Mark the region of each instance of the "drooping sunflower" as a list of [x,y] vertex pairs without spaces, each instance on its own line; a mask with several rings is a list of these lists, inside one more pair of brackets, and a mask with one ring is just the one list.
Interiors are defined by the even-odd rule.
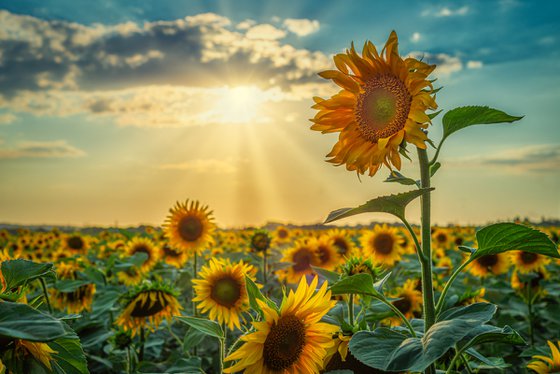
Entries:
[[318,266],[325,269],[330,270],[334,269],[340,262],[341,258],[338,252],[337,248],[329,237],[323,235],[317,239],[315,238],[310,239],[309,245],[315,249],[319,262]]
[[363,235],[360,239],[364,254],[366,257],[370,257],[372,261],[376,265],[384,264],[388,266],[392,266],[401,259],[402,245],[401,247],[402,237],[398,235],[397,229],[389,226],[386,224],[381,225],[375,225],[373,230]]
[[319,266],[320,262],[318,255],[314,248],[307,241],[302,239],[295,243],[294,247],[288,249],[283,252],[282,262],[289,262],[294,264],[285,269],[281,269],[276,272],[280,280],[286,280],[288,283],[297,284],[303,275],[313,274],[313,270],[311,266]]
[[499,275],[507,272],[509,268],[510,264],[509,256],[505,253],[499,253],[497,254],[491,254],[482,256],[471,262],[469,269],[469,271],[472,275],[483,278],[493,275]]
[[50,356],[59,352],[52,349],[47,343],[39,342],[35,342],[19,339],[14,340],[15,346],[14,353],[16,357],[20,357],[19,361],[20,360],[24,360],[24,356],[30,355],[36,360],[50,370],[52,370],[52,366],[51,361],[55,360]]
[[[96,289],[96,285],[85,281],[76,288],[70,291],[61,291],[53,289],[50,290],[52,303],[55,308],[59,310],[65,310],[69,313],[73,313],[78,314],[85,310],[90,312],[91,310],[93,299]],[[79,281],[78,272],[83,271],[83,267],[79,264],[70,260],[69,262],[61,262],[56,265],[58,278],[62,280],[70,280]]]
[[546,341],[549,347],[551,352],[551,356],[549,357],[541,355],[536,355],[532,357],[534,359],[527,366],[527,368],[532,370],[539,374],[560,373],[560,341],[557,343],[558,347],[551,341]]
[[198,275],[201,279],[192,279],[195,296],[192,301],[197,302],[197,308],[204,313],[208,312],[210,319],[217,321],[222,324],[224,323],[232,330],[235,328],[241,329],[241,321],[244,321],[242,314],[249,310],[249,300],[246,287],[245,278],[246,275],[255,280],[256,269],[252,265],[246,264],[241,261],[237,263],[232,263],[227,259],[218,259],[214,258],[205,266],[203,266]]
[[191,201],[187,200],[183,203],[177,202],[175,206],[170,209],[170,215],[168,216],[164,225],[165,234],[169,241],[172,247],[178,248],[190,255],[201,252],[207,245],[213,243],[213,235],[215,228],[212,212],[208,210],[208,206],[203,206],[197,201]]
[[124,303],[124,309],[114,324],[122,327],[126,331],[131,331],[133,337],[140,332],[142,328],[146,327],[151,331],[156,330],[164,318],[170,323],[173,316],[179,315],[182,308],[177,299],[176,293],[170,286],[163,283],[144,283],[130,291],[123,297]]
[[398,36],[393,30],[380,54],[370,40],[365,43],[361,57],[356,51],[353,44],[345,53],[334,55],[334,62],[338,70],[328,70],[319,74],[322,78],[331,79],[343,89],[327,100],[316,96],[313,108],[319,110],[312,121],[311,129],[325,133],[340,132],[339,139],[328,156],[329,162],[339,165],[346,164],[346,169],[362,174],[369,170],[369,175],[373,177],[384,163],[391,170],[391,165],[400,170],[401,166],[399,148],[405,141],[425,150],[427,137],[423,130],[428,127],[430,119],[425,112],[429,109],[437,109],[433,87],[428,76],[436,67],[412,58],[403,59],[398,52]]
[[[395,307],[408,318],[411,318],[422,311],[422,293],[416,289],[418,283],[413,279],[408,279],[402,287],[396,289],[392,296],[399,299],[392,302]],[[396,316],[390,318],[391,324],[396,326],[402,322],[400,318]]]
[[244,372],[248,374],[274,374],[278,373],[293,374],[314,374],[319,372],[323,365],[323,361],[328,349],[334,345],[332,335],[340,330],[338,326],[320,322],[321,318],[337,303],[331,300],[331,293],[327,289],[327,282],[323,283],[319,291],[315,292],[319,280],[315,276],[309,286],[304,276],[300,281],[296,292],[290,290],[289,294],[284,296],[279,311],[271,307],[261,300],[256,300],[264,315],[264,322],[251,322],[256,331],[240,337],[245,343],[238,350],[226,357],[224,361],[231,361],[238,360],[235,364],[223,370],[227,373]]
[[535,253],[523,251],[512,251],[511,254],[511,260],[515,267],[515,268],[519,273],[524,274],[537,271],[545,267],[551,260],[546,256]]
[[141,237],[133,237],[127,244],[125,248],[125,253],[128,257],[138,253],[143,253],[147,255],[147,259],[144,261],[140,267],[140,272],[145,273],[152,269],[159,260],[160,256],[160,251],[158,247],[156,247],[153,241],[147,238]]

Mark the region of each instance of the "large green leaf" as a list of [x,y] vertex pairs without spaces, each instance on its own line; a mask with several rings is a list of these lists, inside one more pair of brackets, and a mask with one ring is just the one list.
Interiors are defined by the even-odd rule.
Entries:
[[476,345],[491,342],[495,342],[511,344],[525,344],[524,340],[515,330],[508,326],[501,328],[489,325],[481,325],[473,330],[458,343],[458,347],[463,351],[467,350],[467,349]]
[[375,288],[372,276],[369,274],[363,273],[359,273],[342,279],[332,284],[329,288],[333,295],[346,294],[364,294],[372,296],[378,298],[383,298],[383,295]]
[[54,340],[65,335],[64,327],[62,322],[49,315],[43,313],[25,304],[8,302],[0,302],[0,335],[8,337],[22,339],[39,342],[45,342]]
[[18,287],[35,279],[42,277],[55,277],[55,273],[52,269],[53,265],[52,263],[38,263],[28,260],[19,259],[15,260],[9,260],[1,263],[1,270],[6,282],[7,290]]
[[491,319],[496,310],[496,306],[488,303],[477,303],[468,306],[451,309],[442,314],[436,323],[420,338],[413,338],[391,329],[382,327],[372,331],[360,331],[353,336],[349,345],[350,350],[357,359],[367,365],[380,370],[399,371],[422,371],[434,362],[477,327],[485,323]]
[[264,296],[256,284],[249,276],[245,276],[247,291],[250,305],[252,309],[257,311],[263,317],[262,311],[260,307],[257,302],[257,299],[262,301],[266,303],[270,307],[276,310],[279,310],[275,303]]
[[510,223],[498,223],[484,227],[476,233],[478,247],[471,256],[471,259],[475,259],[485,255],[490,255],[512,250],[521,250],[539,254],[556,258],[560,258],[560,255],[556,246],[545,233],[520,224]]
[[85,374],[89,373],[87,366],[87,362],[78,335],[65,324],[66,335],[53,341],[48,343],[48,344],[56,353],[51,354],[53,359],[52,366],[53,372],[60,374]]
[[330,213],[324,223],[329,223],[344,218],[363,213],[382,212],[388,213],[396,216],[402,220],[405,218],[405,208],[409,203],[423,194],[433,190],[433,188],[423,189],[415,190],[403,193],[375,198],[356,208],[344,208],[336,210]]
[[457,131],[470,126],[482,124],[509,123],[520,120],[524,116],[511,116],[502,111],[484,106],[467,106],[455,108],[449,111],[442,117],[443,131],[443,135],[442,142],[449,136]]
[[60,292],[66,293],[75,291],[79,288],[92,282],[86,280],[82,280],[62,279],[64,280],[59,280],[55,282],[54,288]]
[[199,331],[211,336],[215,337],[219,339],[223,339],[224,333],[221,327],[217,322],[202,318],[186,316],[177,316],[176,319],[186,324]]

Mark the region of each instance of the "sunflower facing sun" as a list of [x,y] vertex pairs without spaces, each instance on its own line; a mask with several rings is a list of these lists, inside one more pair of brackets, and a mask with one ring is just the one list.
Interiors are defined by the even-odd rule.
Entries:
[[321,77],[332,80],[343,89],[337,94],[328,99],[314,98],[315,104],[313,108],[319,110],[312,121],[311,129],[325,133],[340,132],[339,139],[328,156],[329,162],[339,165],[346,164],[347,170],[363,174],[369,171],[370,176],[374,176],[383,164],[390,168],[394,167],[400,170],[401,164],[399,149],[402,144],[410,143],[425,150],[427,137],[423,130],[427,128],[430,119],[425,112],[429,109],[438,109],[434,97],[434,91],[428,75],[435,69],[435,65],[430,65],[412,58],[403,59],[398,52],[398,37],[393,30],[380,54],[372,43],[367,40],[360,57],[353,45],[344,53],[335,55],[333,59],[338,70],[329,70],[319,73]]
[[183,203],[176,202],[176,206],[170,209],[170,215],[168,216],[164,225],[165,229],[165,233],[171,245],[172,246],[182,250],[190,255],[201,252],[205,246],[213,242],[212,235],[215,229],[215,225],[213,220],[212,211],[208,211],[208,206],[203,206],[197,201],[191,201],[187,200]]
[[315,292],[318,282],[318,277],[314,278],[310,285],[303,276],[295,293],[292,289],[288,295],[283,298],[279,312],[260,300],[257,301],[264,314],[264,321],[258,322],[252,322],[255,331],[240,337],[246,343],[235,352],[226,357],[225,361],[239,360],[229,368],[224,369],[224,373],[234,373],[243,371],[248,374],[256,373],[269,374],[281,373],[290,374],[311,374],[318,373],[321,368],[328,349],[334,345],[332,335],[340,330],[338,326],[320,322],[321,318],[337,303],[331,300],[331,292],[327,290],[327,282],[323,283],[319,291]]

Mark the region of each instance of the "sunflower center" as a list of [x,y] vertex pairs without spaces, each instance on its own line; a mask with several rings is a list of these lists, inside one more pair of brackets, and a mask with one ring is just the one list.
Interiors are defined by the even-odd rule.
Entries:
[[234,279],[228,276],[216,281],[212,289],[211,294],[211,298],[217,303],[221,305],[229,308],[233,307],[240,298],[241,294],[241,285]]
[[412,302],[411,301],[407,295],[401,295],[401,297],[399,300],[393,301],[393,305],[402,313],[405,314],[410,311],[412,306]]
[[447,240],[447,235],[444,233],[440,233],[436,236],[436,240],[440,243],[445,243]]
[[305,327],[301,320],[294,315],[289,315],[281,317],[271,328],[264,343],[263,354],[264,364],[269,370],[276,371],[280,371],[288,369],[299,359],[305,345]]
[[67,243],[69,248],[75,250],[79,250],[83,248],[84,247],[84,243],[83,239],[79,236],[72,236],[67,239]]
[[378,235],[373,239],[373,244],[375,251],[375,252],[387,255],[388,254],[390,254],[393,250],[394,240],[391,234],[382,233]]
[[359,130],[364,137],[372,142],[376,142],[381,138],[386,138],[395,134],[404,128],[410,109],[412,98],[405,84],[398,78],[391,74],[381,74],[372,78],[365,84],[364,91],[359,94],[355,110],[355,115]]
[[331,258],[331,254],[328,247],[323,246],[319,246],[317,250],[319,258],[322,264],[328,263]]
[[348,243],[342,238],[335,238],[333,244],[339,249],[339,253],[344,254],[345,254],[348,252],[349,248]]
[[490,255],[485,255],[479,258],[477,261],[482,267],[486,268],[490,268],[497,264],[498,262],[498,257],[495,253]]
[[457,244],[458,246],[463,244],[463,238],[459,237],[457,237],[454,242],[455,242],[456,246]]
[[164,245],[163,248],[164,254],[168,257],[178,257],[182,254],[180,252],[176,251],[168,245]]
[[135,305],[130,315],[133,317],[148,317],[156,314],[163,310],[166,306],[161,303],[159,295],[159,292],[150,292],[148,299],[145,303],[142,303],[138,298],[134,301]]
[[253,236],[251,243],[252,241],[252,246],[256,251],[260,252],[265,251],[269,248],[270,242],[268,235],[262,233],[258,233]]
[[151,257],[151,252],[149,248],[145,245],[144,244],[140,244],[135,246],[132,252],[133,254],[140,253],[144,253],[148,256],[146,260],[147,262]]
[[538,257],[538,255],[534,253],[528,252],[524,252],[524,250],[521,254],[521,261],[525,264],[531,264],[537,261]]
[[311,267],[310,266],[312,258],[312,254],[307,248],[303,248],[293,254],[293,258],[292,259],[294,263],[293,268],[294,271],[299,272],[307,270]]
[[201,236],[203,231],[203,225],[200,219],[196,217],[191,216],[187,216],[182,218],[179,222],[178,226],[178,230],[181,238],[189,242],[197,241]]
[[279,238],[284,239],[288,237],[288,233],[287,230],[282,229],[278,231],[277,234]]

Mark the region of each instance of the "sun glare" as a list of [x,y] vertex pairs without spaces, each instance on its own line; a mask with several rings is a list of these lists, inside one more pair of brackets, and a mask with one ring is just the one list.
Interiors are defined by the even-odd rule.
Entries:
[[226,87],[220,90],[219,97],[213,109],[218,118],[221,122],[238,124],[252,122],[258,119],[260,108],[266,100],[262,90],[254,86],[240,86],[236,87]]

